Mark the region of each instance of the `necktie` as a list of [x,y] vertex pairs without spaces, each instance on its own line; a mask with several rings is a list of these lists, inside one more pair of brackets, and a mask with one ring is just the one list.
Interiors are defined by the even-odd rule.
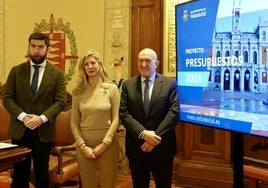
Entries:
[[35,96],[37,90],[38,80],[39,74],[39,70],[40,66],[36,65],[33,65],[34,69],[35,69],[32,79],[31,88],[33,96]]
[[146,114],[148,113],[149,101],[149,81],[151,80],[147,79],[143,82],[145,82],[144,93],[144,107]]

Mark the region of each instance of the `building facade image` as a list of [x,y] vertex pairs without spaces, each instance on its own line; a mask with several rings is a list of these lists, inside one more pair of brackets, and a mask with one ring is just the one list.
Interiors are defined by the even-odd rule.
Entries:
[[229,32],[222,32],[215,29],[212,41],[211,50],[211,58],[222,61],[216,65],[211,65],[207,68],[210,72],[209,88],[212,90],[227,91],[245,91],[255,93],[266,93],[268,89],[267,80],[268,46],[268,21],[260,21],[267,18],[259,18],[259,23],[247,23],[252,24],[255,29],[253,32],[243,31],[241,29],[241,21],[246,22],[248,20],[241,20],[241,0],[237,7],[234,1],[231,21],[232,23],[232,30]]

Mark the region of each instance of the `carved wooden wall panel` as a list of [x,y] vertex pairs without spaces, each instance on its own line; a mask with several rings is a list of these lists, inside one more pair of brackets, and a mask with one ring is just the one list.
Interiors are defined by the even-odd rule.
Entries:
[[[256,136],[244,135],[244,156],[247,157],[254,158],[254,160],[260,161],[262,160],[266,165],[268,168],[268,138]],[[265,165],[264,163],[263,165]]]
[[216,129],[208,127],[201,126],[189,123],[180,123],[181,128],[176,131],[183,131],[183,133],[177,133],[177,135],[182,137],[177,139],[182,143],[182,148],[180,148],[179,153],[176,157],[175,162],[177,165],[177,181],[179,185],[199,186],[210,187],[221,187],[230,188],[232,187],[233,177],[231,162],[231,133],[226,131]]
[[229,164],[231,160],[230,157],[230,133],[225,131],[215,129],[186,123],[187,128],[185,133],[186,137],[185,148],[185,157],[188,159],[202,161],[209,163],[224,163]]

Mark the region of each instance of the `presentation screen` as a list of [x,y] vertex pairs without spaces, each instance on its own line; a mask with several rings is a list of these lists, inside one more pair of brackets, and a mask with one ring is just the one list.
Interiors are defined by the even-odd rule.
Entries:
[[186,3],[176,5],[175,9],[176,21],[176,76],[179,88],[181,119],[183,121],[216,128],[227,130],[268,137],[268,81],[267,77],[268,69],[268,5],[267,0],[260,0],[256,1],[248,0],[197,0]]

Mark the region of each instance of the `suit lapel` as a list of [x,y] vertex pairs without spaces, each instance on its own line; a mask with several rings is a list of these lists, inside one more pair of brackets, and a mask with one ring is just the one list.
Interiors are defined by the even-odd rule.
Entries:
[[150,100],[148,113],[149,115],[152,110],[153,109],[154,109],[153,107],[155,104],[157,100],[158,96],[162,89],[163,85],[162,82],[163,84],[163,82],[160,76],[157,73],[154,83],[153,89]]
[[32,94],[30,84],[30,62],[28,62],[30,61],[26,62],[24,66],[22,68],[20,74],[22,85],[23,85],[28,95],[32,96]]
[[135,95],[137,99],[138,100],[136,100],[141,108],[142,109],[144,108],[143,105],[142,93],[141,88],[141,76],[137,76],[137,77],[133,83],[133,91],[137,91],[135,93]]

